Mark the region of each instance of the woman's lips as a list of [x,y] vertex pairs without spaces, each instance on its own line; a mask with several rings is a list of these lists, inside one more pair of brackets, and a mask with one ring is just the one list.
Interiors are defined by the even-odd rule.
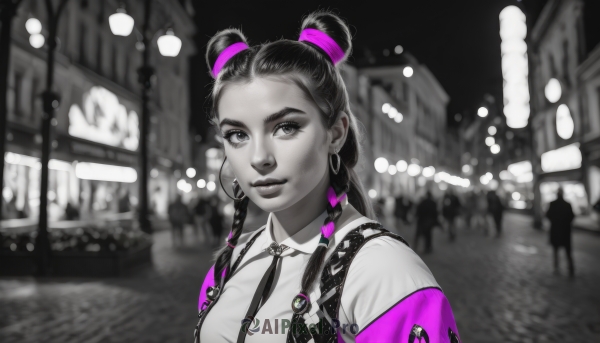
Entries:
[[280,191],[283,187],[284,185],[287,181],[277,183],[273,183],[265,185],[255,186],[256,189],[259,194],[264,196],[267,195],[273,194]]

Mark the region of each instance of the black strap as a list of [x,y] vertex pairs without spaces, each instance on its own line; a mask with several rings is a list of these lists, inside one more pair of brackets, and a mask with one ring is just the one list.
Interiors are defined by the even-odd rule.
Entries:
[[[224,284],[231,278],[239,265],[241,261],[254,242],[264,229],[264,228],[259,229],[255,235],[249,240],[241,251],[237,259],[233,265],[231,269],[226,275],[224,282]],[[208,313],[216,303],[220,297],[222,292],[219,292],[216,299],[210,303],[208,307],[200,311],[198,315],[199,319],[194,331],[195,343],[199,343],[200,330],[205,319]],[[224,286],[222,287],[224,290]]]
[[238,336],[237,343],[243,343],[247,334],[248,329],[256,314],[258,311],[261,298],[262,300],[268,294],[269,290],[267,286],[267,282],[271,287],[271,282],[268,282],[271,278],[272,281],[280,257],[279,255],[275,255],[270,265],[265,272],[256,290],[251,302],[248,310],[246,314],[244,324],[246,327],[241,329]]

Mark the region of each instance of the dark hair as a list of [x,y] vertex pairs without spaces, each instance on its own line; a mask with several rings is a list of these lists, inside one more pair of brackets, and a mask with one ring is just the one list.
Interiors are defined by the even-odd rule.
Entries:
[[[280,40],[256,46],[251,46],[235,55],[226,63],[216,77],[212,93],[212,110],[208,118],[216,126],[218,119],[218,104],[223,91],[228,85],[236,83],[247,83],[258,77],[269,76],[278,76],[296,84],[316,103],[320,110],[323,124],[328,129],[332,127],[343,111],[349,116],[350,125],[347,138],[339,153],[342,163],[337,176],[330,172],[331,185],[338,196],[347,192],[348,201],[363,215],[369,218],[376,218],[372,206],[354,169],[361,153],[360,138],[356,119],[351,112],[348,95],[342,78],[338,69],[325,52],[315,45],[306,41]],[[325,33],[339,45],[345,53],[345,60],[352,50],[351,35],[347,26],[339,17],[327,11],[318,11],[307,16],[302,22],[301,31],[307,28],[317,29]],[[221,52],[233,43],[243,42],[249,45],[245,36],[238,29],[228,29],[217,33],[208,43],[206,59],[209,69],[213,67]],[[302,293],[308,295],[309,288],[316,279],[323,264],[327,249],[320,245],[310,258],[302,279]],[[246,214],[247,201],[236,201],[231,243],[235,246],[240,235]],[[214,269],[216,285],[220,282],[222,273],[229,265],[233,249],[226,245],[218,254]],[[342,213],[341,203],[332,208],[328,201],[327,208],[328,216],[324,223],[336,222]]]

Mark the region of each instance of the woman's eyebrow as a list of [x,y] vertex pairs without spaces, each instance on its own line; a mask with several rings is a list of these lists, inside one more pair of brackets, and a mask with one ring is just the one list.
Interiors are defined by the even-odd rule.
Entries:
[[[287,115],[296,113],[301,114],[305,114],[307,113],[299,109],[288,107],[286,107],[281,110],[266,117],[263,121],[266,124],[277,120]],[[220,122],[219,127],[220,129],[224,125],[228,125],[242,127],[246,128],[246,126],[243,122],[236,120],[225,118]]]
[[273,114],[272,114],[265,118],[263,122],[266,124],[277,120],[289,114],[297,113],[302,114],[306,114],[305,112],[299,109],[287,107],[285,107],[285,108]]

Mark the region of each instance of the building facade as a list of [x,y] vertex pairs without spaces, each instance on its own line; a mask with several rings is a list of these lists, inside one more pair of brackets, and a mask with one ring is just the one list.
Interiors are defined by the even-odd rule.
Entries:
[[[373,198],[396,196],[402,193],[412,196],[425,186],[428,180],[433,180],[433,175],[423,176],[422,172],[425,167],[434,167],[438,172],[447,168],[441,155],[445,144],[446,130],[446,107],[450,98],[425,65],[420,64],[415,58],[406,53],[406,64],[357,68],[346,66],[343,73],[350,97],[352,110],[359,120],[365,137],[363,144],[365,150],[363,154],[364,158],[358,170]],[[389,165],[388,170],[380,173],[373,167],[377,158],[385,158]],[[414,165],[411,169],[412,176],[407,172],[408,165]]]
[[597,90],[588,91],[594,88],[593,54],[588,54],[588,48],[585,44],[585,24],[584,20],[585,0],[551,0],[544,8],[533,28],[530,39],[531,69],[530,77],[532,116],[531,121],[534,143],[533,171],[536,176],[534,209],[537,221],[540,221],[549,202],[555,199],[558,188],[565,190],[565,199],[571,203],[577,216],[576,221],[583,221],[593,215],[590,204],[598,197],[598,189],[594,181],[599,179],[598,169],[593,165],[595,148],[594,137],[597,121],[593,112],[598,100]]
[[[59,42],[56,55],[54,91],[60,94],[61,102],[54,121],[49,180],[49,215],[51,221],[64,219],[67,205],[77,208],[82,219],[107,217],[122,212],[129,212],[137,203],[139,176],[139,154],[141,99],[137,73],[142,61],[140,34],[143,18],[144,2],[140,0],[126,1],[126,11],[135,21],[135,31],[127,37],[114,36],[109,27],[108,17],[117,11],[118,1],[68,1],[60,19],[58,33]],[[189,108],[188,57],[195,52],[192,41],[193,29],[191,7],[186,1],[165,0],[154,1],[149,26],[153,35],[170,26],[182,41],[182,49],[177,57],[164,57],[159,54],[156,41],[159,34],[154,35],[150,47],[150,63],[156,70],[150,102],[149,159],[150,163],[149,206],[156,215],[165,217],[168,203],[177,193],[176,182],[191,164],[189,149],[188,124]],[[46,47],[33,48],[32,36],[26,28],[27,20],[37,18],[42,26],[41,35],[48,34],[46,8],[43,1],[24,0],[13,22],[13,33],[9,73],[7,143],[5,158],[3,200],[8,209],[4,218],[30,218],[36,221],[39,207],[42,101],[40,95],[45,89],[46,65]]]

